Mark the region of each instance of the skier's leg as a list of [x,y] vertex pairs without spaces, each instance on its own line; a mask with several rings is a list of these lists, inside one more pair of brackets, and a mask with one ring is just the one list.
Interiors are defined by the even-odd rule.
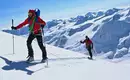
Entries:
[[93,57],[90,45],[88,48],[88,51],[91,59]]
[[36,36],[38,44],[42,52],[42,57],[43,59],[47,59],[47,55],[46,48],[43,46],[42,35],[38,35]]
[[34,54],[33,53],[32,45],[31,44],[34,38],[35,38],[34,34],[30,34],[27,40],[27,44],[28,52],[28,57],[33,57]]

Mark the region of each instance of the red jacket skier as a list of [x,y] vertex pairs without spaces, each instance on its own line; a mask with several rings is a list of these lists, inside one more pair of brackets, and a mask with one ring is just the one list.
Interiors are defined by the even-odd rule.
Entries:
[[86,38],[84,41],[80,41],[80,43],[85,43],[86,45],[86,47],[88,50],[90,57],[87,58],[92,59],[93,59],[92,56],[93,58],[92,54],[91,49],[93,49],[93,43],[88,37],[87,35]]
[[[17,26],[16,29],[22,28],[24,25],[29,24],[29,27],[31,27],[32,24],[35,17],[36,17],[35,12],[35,10],[29,10],[28,16],[29,16],[26,20]],[[32,32],[35,34],[39,34],[37,33],[41,32],[41,28],[40,30],[42,24],[43,25],[45,26],[46,25],[45,21],[44,21],[39,17],[37,17],[37,21],[35,21]],[[40,24],[39,25],[39,23],[40,23]],[[31,28],[29,28],[29,29],[30,29]]]
[[29,10],[28,14],[28,18],[23,22],[17,26],[16,27],[12,26],[11,28],[16,30],[21,28],[27,24],[29,24],[29,29],[30,33],[28,38],[27,41],[28,55],[28,60],[26,60],[30,62],[34,60],[34,56],[33,51],[31,44],[35,37],[36,38],[38,42],[38,46],[39,45],[42,52],[42,62],[43,62],[47,59],[47,55],[45,47],[43,45],[42,37],[42,33],[41,26],[42,28],[46,25],[45,21],[44,21],[38,16],[36,16],[36,11],[34,10]]

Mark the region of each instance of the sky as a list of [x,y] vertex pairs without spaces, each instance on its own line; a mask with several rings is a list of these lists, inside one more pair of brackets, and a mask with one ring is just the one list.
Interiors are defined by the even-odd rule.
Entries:
[[26,19],[28,15],[28,10],[30,9],[34,9],[39,8],[41,12],[41,16],[43,20],[48,21],[48,20],[57,19],[61,18],[61,19],[73,17],[79,15],[84,14],[90,11],[94,11],[108,9],[116,7],[125,6],[130,6],[130,0],[0,0],[0,27],[10,27],[11,25],[11,19],[14,19],[14,26],[16,26],[21,22],[25,20],[23,19]]

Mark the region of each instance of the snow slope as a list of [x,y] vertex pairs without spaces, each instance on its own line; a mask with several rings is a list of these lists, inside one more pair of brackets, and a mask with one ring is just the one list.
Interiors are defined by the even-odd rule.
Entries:
[[[46,45],[49,61],[49,66],[47,67],[44,66],[47,64],[43,64],[37,63],[29,64],[25,63],[26,58],[27,54],[26,43],[26,38],[21,37],[19,36],[15,36],[15,54],[12,54],[12,35],[0,31],[0,37],[1,35],[0,44],[0,80],[130,80],[129,73],[130,75],[130,64],[128,63],[112,63],[107,61],[101,60],[97,58],[92,61],[87,59],[85,55],[75,52],[67,50],[48,45]],[[37,42],[34,41],[32,45],[33,45],[34,50],[35,54],[35,59],[37,62],[41,60],[41,52],[38,46],[37,47]],[[11,64],[10,61],[13,61]]]

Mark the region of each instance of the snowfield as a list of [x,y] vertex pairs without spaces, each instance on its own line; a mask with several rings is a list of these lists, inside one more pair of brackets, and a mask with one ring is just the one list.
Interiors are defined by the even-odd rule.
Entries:
[[33,45],[35,60],[36,60],[34,63],[30,64],[28,64],[25,62],[27,54],[26,43],[26,38],[21,37],[19,36],[15,36],[15,54],[13,54],[12,49],[12,35],[7,33],[6,33],[0,31],[0,37],[1,35],[0,44],[0,80],[130,80],[129,73],[130,75],[130,63],[128,62],[114,62],[114,63],[110,61],[100,59],[99,57],[94,57],[94,60],[88,60],[86,55],[80,53],[67,50],[48,45],[45,45],[47,50],[48,56],[48,67],[46,63],[39,63],[41,59],[41,52],[38,46],[36,41],[33,41]]

